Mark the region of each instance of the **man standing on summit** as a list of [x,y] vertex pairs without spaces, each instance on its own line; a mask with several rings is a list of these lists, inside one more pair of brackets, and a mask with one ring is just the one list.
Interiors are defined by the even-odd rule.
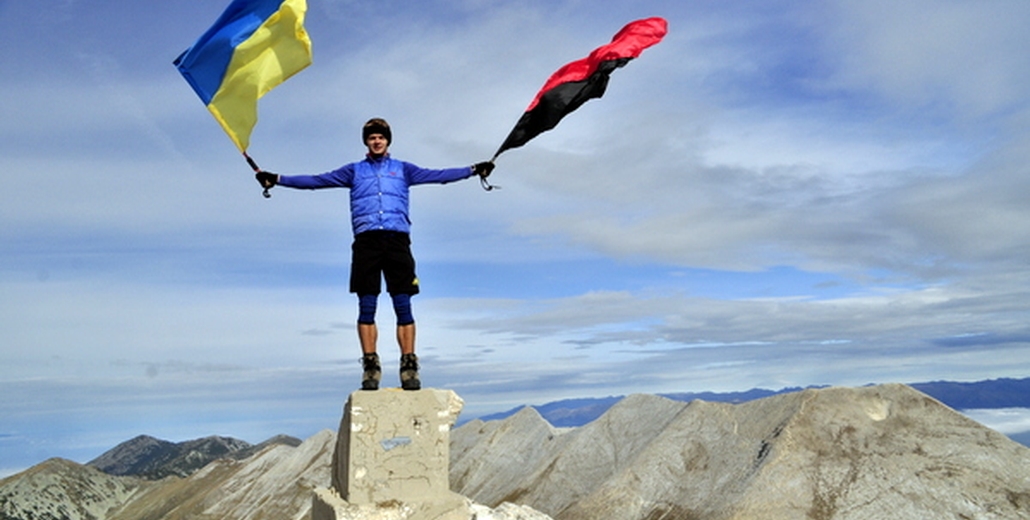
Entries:
[[402,389],[417,390],[421,388],[418,359],[415,353],[415,321],[412,313],[410,298],[419,292],[419,282],[415,272],[415,261],[410,250],[409,186],[430,183],[444,184],[478,175],[485,179],[494,168],[493,162],[481,162],[472,166],[437,170],[426,169],[390,157],[387,150],[392,141],[392,133],[387,121],[374,117],[364,125],[362,132],[363,141],[368,151],[366,158],[320,175],[282,175],[261,171],[256,174],[257,181],[266,189],[278,185],[300,189],[349,188],[353,235],[350,292],[357,294],[359,299],[358,335],[362,351],[363,376],[362,385],[363,390],[377,390],[381,379],[381,368],[376,349],[378,334],[375,317],[382,278],[386,279],[386,288],[391,297],[397,321],[396,337],[401,351],[400,378]]

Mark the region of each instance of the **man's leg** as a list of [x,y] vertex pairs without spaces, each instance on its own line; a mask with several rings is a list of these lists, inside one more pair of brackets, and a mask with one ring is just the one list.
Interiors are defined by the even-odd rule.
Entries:
[[375,324],[357,323],[358,334],[363,354],[362,359],[363,372],[362,381],[362,390],[377,390],[381,379],[381,367],[376,349],[376,343],[378,332]]
[[397,340],[402,355],[413,354],[415,353],[415,324],[413,322],[409,324],[397,326]]
[[391,233],[388,237],[386,260],[384,264],[383,273],[396,315],[397,332],[397,340],[401,355],[400,370],[401,387],[405,390],[417,390],[422,387],[418,375],[418,360],[415,354],[415,322],[411,308],[411,297],[419,292],[419,284],[415,269],[415,261],[410,249],[410,237],[405,233]]
[[359,321],[357,328],[361,349],[363,354],[375,354],[377,351],[377,345],[378,331],[375,323],[360,323]]
[[363,355],[362,360],[363,369],[362,390],[377,390],[381,379],[381,368],[378,356],[376,352],[378,332],[374,319],[378,295],[360,295],[359,300],[359,315],[357,329],[360,344]]
[[407,294],[392,294],[391,298],[396,317],[397,327],[397,340],[402,355],[410,354],[414,354],[415,348],[415,332],[414,319],[410,303],[411,295]]
[[401,385],[404,390],[417,390],[421,388],[418,372],[419,368],[418,359],[415,353],[415,322],[412,314],[409,294],[392,294],[392,300],[397,319],[397,340],[401,353],[401,360],[400,373]]

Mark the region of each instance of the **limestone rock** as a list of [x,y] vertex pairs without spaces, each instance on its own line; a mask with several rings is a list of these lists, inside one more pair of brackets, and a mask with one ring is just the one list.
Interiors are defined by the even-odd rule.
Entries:
[[491,509],[485,506],[474,504],[471,507],[473,515],[472,520],[554,520],[548,516],[528,506],[509,503],[505,502],[495,509]]
[[456,494],[449,494],[445,499],[427,502],[408,503],[394,500],[375,504],[348,504],[331,489],[319,489],[315,491],[311,519],[356,520],[543,520],[554,520],[528,506],[504,503],[494,509],[478,504]]
[[0,518],[9,519],[51,518],[73,520],[92,520],[106,518],[108,511],[124,503],[140,490],[146,488],[150,483],[137,478],[111,476],[96,469],[67,460],[54,458],[46,461],[16,475],[0,480]]
[[554,455],[563,451],[567,439],[543,419],[535,409],[527,407],[506,420],[485,422],[474,420],[452,432],[451,474],[451,489],[484,504],[499,504],[503,502],[529,503],[534,497],[526,497],[532,493],[531,485],[541,480],[532,474],[547,467]]
[[324,429],[295,448],[285,445],[273,445],[244,461],[220,460],[210,464],[188,478],[168,478],[134,497],[107,520],[117,520],[213,518],[241,520],[302,519],[309,513],[312,491],[329,480],[331,455],[335,439],[333,432]]
[[465,498],[448,491],[432,497],[422,497],[409,501],[394,499],[378,502],[350,503],[342,499],[334,490],[321,488],[315,490],[311,516],[313,520],[470,520],[472,516],[470,502]]
[[[498,497],[531,506],[560,520],[669,518],[698,520],[799,519],[827,520],[961,518],[994,519],[1030,518],[1030,450],[960,414],[903,384],[860,388],[831,388],[786,394],[737,405],[696,401],[684,404],[653,396],[630,396],[595,422],[546,442],[544,427],[521,412],[497,425],[472,422],[453,431],[455,445],[472,447],[458,453],[452,467],[453,490],[487,505],[497,504]],[[520,438],[531,440],[518,452]],[[512,460],[526,461],[513,471]]]

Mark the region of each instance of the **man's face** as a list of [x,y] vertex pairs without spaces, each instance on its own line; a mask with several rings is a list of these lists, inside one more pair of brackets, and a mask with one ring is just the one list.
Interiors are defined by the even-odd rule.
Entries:
[[389,143],[383,135],[378,133],[374,133],[369,135],[365,142],[370,154],[374,156],[381,156],[386,154]]

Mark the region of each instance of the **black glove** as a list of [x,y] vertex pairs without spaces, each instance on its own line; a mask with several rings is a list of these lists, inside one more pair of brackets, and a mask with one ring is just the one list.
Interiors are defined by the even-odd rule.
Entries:
[[279,176],[273,173],[265,171],[258,171],[255,175],[255,177],[261,186],[266,189],[274,187],[277,184]]
[[484,179],[489,176],[495,167],[494,162],[481,162],[473,165],[472,168],[474,174],[479,176]]

